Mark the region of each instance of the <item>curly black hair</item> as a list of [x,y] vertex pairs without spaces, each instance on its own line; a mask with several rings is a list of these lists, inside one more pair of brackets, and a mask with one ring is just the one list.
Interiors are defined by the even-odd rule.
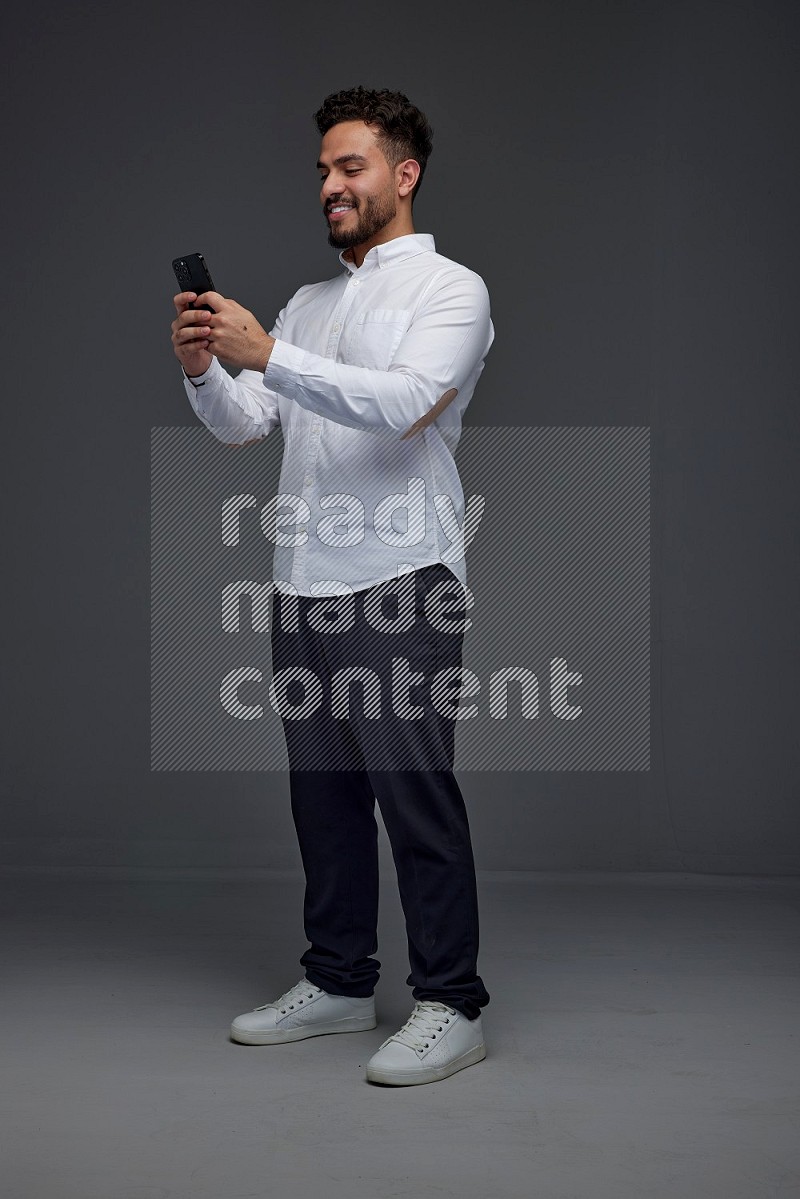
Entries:
[[412,205],[421,185],[427,162],[432,150],[432,129],[424,113],[412,104],[403,93],[386,90],[372,90],[360,86],[330,94],[314,116],[320,134],[324,135],[332,126],[343,121],[362,120],[366,123],[378,125],[382,131],[377,137],[378,144],[391,168],[411,157],[420,164],[420,174],[411,195]]

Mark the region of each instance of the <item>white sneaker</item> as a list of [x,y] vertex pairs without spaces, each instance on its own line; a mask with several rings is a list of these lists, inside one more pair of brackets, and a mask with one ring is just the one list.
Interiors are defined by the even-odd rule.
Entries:
[[276,1000],[235,1018],[230,1029],[231,1038],[239,1043],[260,1045],[292,1041],[325,1034],[363,1031],[376,1027],[374,996],[362,998],[327,993],[304,978]]
[[471,1020],[444,1003],[433,1001],[417,1001],[411,1016],[404,1026],[383,1043],[366,1065],[367,1081],[392,1085],[414,1085],[440,1080],[486,1057],[480,1017]]

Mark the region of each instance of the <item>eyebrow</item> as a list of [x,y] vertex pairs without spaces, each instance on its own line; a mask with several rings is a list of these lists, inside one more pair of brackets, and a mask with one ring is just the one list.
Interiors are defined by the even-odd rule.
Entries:
[[[334,160],[332,165],[339,166],[351,161],[363,162],[366,163],[368,159],[364,156],[359,154],[352,153],[339,156],[339,157]],[[326,164],[321,161],[318,161],[316,165],[317,169],[326,169]]]

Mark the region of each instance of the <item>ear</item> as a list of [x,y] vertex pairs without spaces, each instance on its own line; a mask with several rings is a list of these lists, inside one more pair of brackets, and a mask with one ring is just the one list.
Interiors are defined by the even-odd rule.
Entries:
[[420,167],[418,162],[413,159],[408,159],[396,165],[395,174],[398,192],[401,197],[409,196],[412,192],[419,178],[420,172]]

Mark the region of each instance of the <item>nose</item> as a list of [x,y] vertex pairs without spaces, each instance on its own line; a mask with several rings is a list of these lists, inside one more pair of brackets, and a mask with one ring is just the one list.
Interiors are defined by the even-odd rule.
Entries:
[[322,183],[321,190],[321,197],[324,204],[332,197],[341,195],[344,189],[342,180],[338,178],[331,172]]

